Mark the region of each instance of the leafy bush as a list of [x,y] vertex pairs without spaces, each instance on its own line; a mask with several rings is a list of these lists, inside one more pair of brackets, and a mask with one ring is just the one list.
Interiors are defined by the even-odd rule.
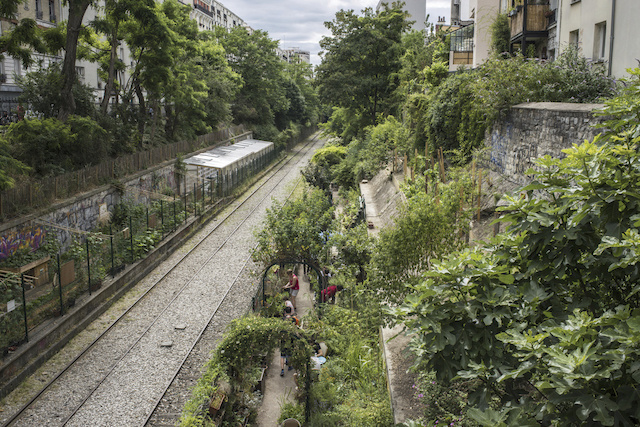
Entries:
[[[531,171],[535,181],[521,190],[526,197],[510,198],[501,220],[511,225],[507,232],[485,247],[456,253],[435,264],[396,313],[417,336],[412,345],[423,365],[436,372],[438,380],[450,380],[456,377],[482,380],[482,386],[468,396],[470,404],[476,406],[467,413],[481,424],[519,426],[540,423],[547,425],[637,425],[640,421],[640,394],[636,388],[640,376],[640,291],[637,263],[640,259],[640,237],[636,231],[640,212],[635,183],[640,182],[640,157],[638,150],[640,123],[630,119],[626,100],[609,102],[613,131],[565,151],[566,159],[553,159],[548,156],[538,159],[539,171]],[[496,397],[503,403],[499,409],[487,409]],[[629,96],[636,88],[622,96]]]
[[[613,78],[607,77],[601,64],[592,64],[574,49],[564,50],[555,62],[544,62],[519,56],[506,59],[495,56],[483,63],[478,69],[459,72],[445,80],[428,93],[429,101],[410,111],[415,115],[425,114],[426,137],[432,154],[440,147],[447,151],[456,152],[461,161],[466,162],[470,157],[473,150],[481,146],[487,127],[512,105],[524,102],[595,102],[615,95],[615,82]],[[418,122],[423,121],[418,117],[413,119]]]
[[15,157],[31,167],[36,174],[44,176],[77,169],[89,165],[98,163],[105,158],[110,149],[110,141],[105,131],[94,121],[86,117],[70,116],[66,124],[54,118],[40,120],[36,119],[26,119],[13,124],[9,128],[6,138],[13,148]]

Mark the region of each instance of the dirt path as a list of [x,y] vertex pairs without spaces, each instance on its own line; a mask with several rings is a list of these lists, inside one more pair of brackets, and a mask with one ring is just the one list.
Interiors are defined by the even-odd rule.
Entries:
[[[294,379],[295,369],[289,371],[285,366],[285,375],[280,377],[280,352],[278,348],[271,356],[266,375],[265,389],[262,403],[258,411],[257,418],[257,427],[272,427],[280,425],[277,422],[281,412],[281,406],[287,402],[293,402],[296,392],[296,385]],[[310,291],[310,286],[307,276],[297,273],[300,284],[300,290],[296,299],[298,318],[302,318],[313,306],[312,294]]]

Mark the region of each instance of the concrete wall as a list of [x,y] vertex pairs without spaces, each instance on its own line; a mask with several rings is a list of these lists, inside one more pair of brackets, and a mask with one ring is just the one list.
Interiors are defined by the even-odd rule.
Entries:
[[491,49],[491,26],[496,19],[499,10],[500,4],[499,0],[472,0],[471,6],[475,16],[474,35],[473,60],[473,68],[476,68],[489,58]]
[[601,122],[602,118],[594,117],[593,110],[601,108],[602,104],[539,103],[525,103],[513,107],[505,119],[496,123],[484,142],[489,150],[485,166],[516,186],[525,185],[530,181],[526,171],[534,165],[533,160],[546,155],[558,158],[564,157],[562,150],[571,147],[574,143],[579,144],[586,140],[591,140],[602,130],[594,128],[593,124]]
[[[119,189],[112,185],[105,185],[53,205],[45,212],[28,215],[0,225],[0,242],[9,245],[22,234],[30,233],[44,225],[48,232],[56,232],[63,250],[73,243],[74,230],[90,231],[103,222],[108,222],[111,212],[116,204],[124,200],[130,200],[137,203],[145,203],[154,195],[161,193],[164,188],[176,190],[176,179],[173,159],[134,175],[127,177],[121,181],[122,185]],[[188,174],[185,179],[181,181],[181,188],[178,194],[183,194],[186,187],[187,192],[192,191],[196,177]],[[251,131],[235,136],[229,140],[216,143],[215,146],[223,145],[232,141],[240,141],[251,137]],[[55,227],[46,227],[46,224],[55,224]],[[212,149],[208,147],[196,153]]]

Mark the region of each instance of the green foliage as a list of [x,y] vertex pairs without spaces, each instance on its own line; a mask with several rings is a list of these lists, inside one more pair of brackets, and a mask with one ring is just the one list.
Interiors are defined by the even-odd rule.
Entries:
[[[46,118],[52,118],[57,117],[60,111],[61,99],[62,95],[60,91],[63,83],[63,77],[61,73],[61,65],[58,63],[53,63],[47,68],[28,73],[23,77],[19,77],[17,82],[22,90],[20,94],[19,99],[24,105],[28,105],[31,110],[39,116]],[[93,89],[77,80],[72,88],[74,99],[76,106],[75,114],[79,116],[94,118],[96,115]]]
[[356,425],[371,426],[390,425],[392,421],[382,361],[378,341],[378,322],[376,317],[371,318],[370,313],[353,311],[334,306],[330,306],[321,319],[308,319],[305,326],[318,341],[324,341],[330,350],[327,359],[320,373],[318,380],[313,382],[311,392],[312,407],[310,425],[317,426],[331,425],[350,426]]
[[491,48],[494,53],[500,55],[510,51],[510,44],[511,32],[509,19],[506,14],[499,13],[490,26],[491,38]]
[[25,119],[11,125],[5,137],[11,145],[15,158],[27,165],[37,174],[41,176],[72,170],[97,163],[106,158],[110,147],[110,141],[105,130],[89,117],[71,116],[65,124],[54,118],[40,120],[34,119]]
[[365,127],[375,124],[379,114],[393,114],[398,107],[394,95],[398,82],[396,75],[400,69],[401,43],[401,35],[409,26],[407,15],[397,2],[390,6],[383,3],[384,8],[377,13],[370,8],[365,9],[362,16],[358,16],[351,10],[338,12],[334,20],[325,24],[333,36],[323,37],[320,44],[324,52],[322,63],[318,67],[316,76],[320,99],[328,105],[345,109],[356,122],[349,121],[354,130],[345,135],[347,141],[361,134]]
[[10,29],[3,31],[0,37],[0,61],[4,60],[6,55],[20,60],[25,68],[31,66],[34,62],[33,57],[34,53],[43,53],[47,50],[42,38],[42,31],[35,20],[30,18],[24,18],[17,22],[18,9],[25,0],[4,0],[0,6],[0,17],[5,21],[13,22]]
[[424,123],[430,154],[435,153],[439,147],[454,153],[460,162],[467,162],[473,151],[482,145],[487,127],[512,105],[524,102],[593,102],[614,95],[615,84],[613,79],[605,76],[602,66],[591,64],[574,49],[566,49],[556,61],[547,63],[518,56],[509,59],[491,58],[475,70],[456,73],[429,91],[426,97],[416,95],[409,110],[412,122]]
[[[602,144],[602,138],[565,150],[565,159],[542,158],[538,160],[539,171],[532,171],[535,180],[522,190],[526,197],[510,199],[501,220],[510,224],[508,232],[483,248],[456,253],[441,262],[436,263],[396,312],[417,335],[412,344],[422,365],[434,370],[441,381],[458,377],[481,380],[484,385],[469,395],[470,403],[478,408],[468,414],[483,425],[566,425],[578,422],[585,425],[634,425],[640,422],[638,380],[640,301],[637,264],[637,229],[640,207],[636,183],[640,178],[637,146],[640,138],[627,138],[628,110],[619,110],[621,135],[608,137],[613,142]],[[503,407],[491,410],[487,409],[493,398],[500,398]]]
[[434,373],[429,371],[419,373],[416,383],[412,385],[415,401],[413,404],[419,407],[423,412],[420,425],[470,426],[478,425],[466,415],[469,392],[477,388],[477,380],[457,380],[447,383],[437,381]]
[[[285,90],[284,65],[274,52],[278,42],[270,39],[264,31],[254,31],[250,34],[244,27],[236,27],[229,31],[221,27],[216,27],[216,34],[225,50],[228,56],[231,69],[242,77],[242,87],[239,91],[232,109],[235,122],[250,125],[275,125],[275,114],[282,113],[285,118],[291,106]],[[289,96],[296,97],[295,85],[291,85],[292,91]]]
[[11,147],[7,140],[3,137],[0,137],[0,190],[5,190],[11,188],[15,185],[15,180],[14,176],[27,174],[30,169],[27,165],[13,157]]
[[347,153],[346,147],[332,145],[328,145],[316,151],[310,161],[308,166],[301,172],[309,184],[319,188],[326,192],[329,191],[330,184],[333,180],[332,168],[340,163],[345,157]]
[[422,272],[428,269],[434,261],[463,246],[469,217],[463,213],[462,208],[471,191],[471,182],[468,176],[461,174],[458,179],[438,185],[439,194],[425,194],[424,189],[424,181],[420,180],[405,190],[408,199],[395,221],[395,227],[382,230],[375,244],[370,265],[370,277],[368,285],[372,290],[385,289],[375,297],[382,302],[400,302],[422,278]]
[[324,252],[325,239],[324,234],[330,230],[333,210],[327,198],[321,190],[313,189],[305,191],[299,199],[291,200],[282,206],[275,200],[272,208],[268,209],[264,229],[257,233],[258,246],[254,254],[255,259],[267,264],[280,260],[290,259],[311,260],[315,259],[319,253]]

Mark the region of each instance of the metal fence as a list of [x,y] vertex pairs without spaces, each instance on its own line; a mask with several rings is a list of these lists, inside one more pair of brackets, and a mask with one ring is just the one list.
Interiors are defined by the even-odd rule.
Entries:
[[68,197],[108,183],[115,179],[136,173],[171,159],[175,159],[180,153],[189,153],[225,140],[245,132],[244,126],[241,125],[203,135],[192,141],[183,141],[124,156],[76,171],[54,177],[22,183],[11,189],[0,192],[0,220],[4,221],[50,205],[54,200]]
[[[34,329],[48,319],[64,315],[74,304],[82,304],[85,299],[100,288],[109,276],[114,277],[126,267],[145,257],[167,237],[191,218],[202,215],[244,183],[257,169],[248,164],[239,171],[239,179],[219,192],[215,180],[202,180],[200,184],[193,184],[190,192],[181,196],[164,197],[141,204],[129,206],[125,214],[112,219],[111,224],[89,233],[77,231],[75,242],[65,253],[52,258],[48,256],[20,267],[10,268],[3,266],[0,272],[0,357],[4,358],[19,345],[28,341]],[[41,224],[47,235],[61,243],[62,233],[69,231],[54,224]],[[274,160],[278,153],[273,152],[266,154],[270,161]],[[269,163],[261,163],[263,167]]]

